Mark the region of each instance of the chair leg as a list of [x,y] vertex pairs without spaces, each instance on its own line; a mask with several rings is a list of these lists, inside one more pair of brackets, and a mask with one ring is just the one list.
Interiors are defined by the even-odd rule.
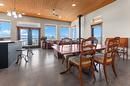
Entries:
[[20,59],[21,59],[21,55],[18,55],[17,59],[16,64],[18,64]]
[[63,74],[69,71],[70,71],[70,70],[72,66],[73,65],[69,63],[69,67],[64,71],[59,74]]
[[112,63],[112,69],[116,77],[117,77],[117,74],[115,69],[115,65],[116,64]]
[[62,63],[63,64],[64,63],[65,59],[63,56]]
[[119,57],[120,59],[120,55],[118,51],[117,53],[117,57]]
[[65,63],[67,69],[68,67],[68,59],[66,59],[66,65]]
[[125,54],[124,50],[123,53],[123,59],[124,61]]
[[96,79],[95,78],[94,67],[94,65],[91,65],[91,70],[92,76],[91,74],[92,78]]
[[101,64],[99,64],[99,71],[101,71],[100,66],[101,68]]
[[72,64],[68,63],[67,65],[69,66],[67,66],[69,73],[72,67]]
[[106,65],[103,65],[103,68],[106,81],[108,84],[108,80],[106,72]]
[[128,52],[126,52],[126,55],[128,61]]
[[27,62],[29,61],[25,58],[27,57],[24,57],[25,61]]
[[83,86],[82,75],[82,69],[83,68],[79,67],[79,73],[80,71],[79,76],[80,82],[80,86]]

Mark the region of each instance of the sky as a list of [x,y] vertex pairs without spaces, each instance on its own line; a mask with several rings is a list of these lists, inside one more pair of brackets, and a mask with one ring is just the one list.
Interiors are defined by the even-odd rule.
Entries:
[[10,37],[11,33],[11,29],[10,31],[11,27],[11,23],[9,22],[0,22],[0,38],[6,37]]

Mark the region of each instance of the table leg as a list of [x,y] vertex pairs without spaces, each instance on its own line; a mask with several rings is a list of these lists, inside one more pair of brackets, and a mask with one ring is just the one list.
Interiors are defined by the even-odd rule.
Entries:
[[72,65],[68,65],[70,66],[64,71],[60,72],[60,74],[65,74],[66,73],[71,69]]

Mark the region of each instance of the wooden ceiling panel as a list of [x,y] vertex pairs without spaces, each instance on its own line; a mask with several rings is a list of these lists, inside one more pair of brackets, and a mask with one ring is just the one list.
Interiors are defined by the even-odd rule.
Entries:
[[[82,15],[87,14],[106,5],[111,3],[116,0],[16,0],[16,5],[15,7],[17,11],[21,13],[25,13],[27,16],[31,16],[36,17],[52,19],[56,20],[67,21],[72,21],[76,19],[78,15],[82,14],[84,14]],[[5,5],[4,7],[0,7],[0,12],[7,12],[8,10],[12,10],[13,8],[13,0],[1,0],[0,2],[4,3]],[[52,12],[53,10],[54,8],[56,12],[59,16],[63,17],[61,18],[60,18],[56,16],[54,16]],[[74,3],[77,5],[74,7],[72,7],[73,2]],[[36,14],[39,13],[40,13],[40,15]]]

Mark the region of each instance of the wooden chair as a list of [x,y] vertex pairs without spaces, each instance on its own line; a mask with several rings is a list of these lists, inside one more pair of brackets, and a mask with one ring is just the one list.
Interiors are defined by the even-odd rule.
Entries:
[[[72,39],[70,38],[63,38],[59,43],[59,45],[62,45],[62,48],[63,50],[65,45],[71,46],[69,47],[72,48]],[[66,62],[66,68],[68,65],[68,60],[70,56],[73,56],[73,54],[65,54],[63,57],[62,64],[63,64],[65,60]]]
[[78,38],[76,40],[78,45],[80,40],[81,43],[83,39],[84,41],[84,38]]
[[105,45],[107,45],[110,39],[113,39],[117,42],[116,43],[120,44],[120,37],[115,37],[113,38],[106,38],[105,43]]
[[47,39],[47,37],[41,37],[40,41],[41,39],[41,47],[46,49],[47,45],[46,47]]
[[[79,74],[80,82],[80,86],[83,86],[82,77],[82,68],[86,68],[89,69],[90,68],[92,73],[91,73],[93,78],[94,76],[95,78],[94,71],[93,58],[96,52],[96,50],[97,42],[99,42],[97,40],[97,39],[93,37],[89,37],[88,39],[83,39],[80,45],[81,48],[80,51],[81,49],[80,54],[79,56],[74,56],[70,58],[69,59],[69,64],[68,62],[69,66],[68,70],[70,70],[72,66],[74,66],[78,67],[80,73]],[[97,41],[96,43],[92,43],[92,41]]]
[[126,55],[126,59],[128,59],[128,38],[120,38],[120,42],[118,52],[119,56],[123,55],[123,61]]
[[[120,42],[120,37],[115,37],[113,38],[106,38],[105,43],[105,45],[108,45],[109,40],[114,39],[116,44],[117,44],[119,48]],[[120,57],[118,56],[120,56],[118,52],[118,48],[117,50],[116,53],[117,51],[116,56]]]
[[108,80],[106,72],[106,66],[108,65],[112,65],[112,68],[115,75],[117,78],[117,74],[115,68],[115,57],[117,53],[118,45],[119,45],[117,41],[117,39],[116,41],[113,37],[113,39],[109,39],[109,40],[107,44],[107,49],[106,47],[105,52],[103,56],[96,56],[95,54],[94,62],[99,63],[97,64],[102,64],[103,66],[104,73],[107,84],[108,82]]

